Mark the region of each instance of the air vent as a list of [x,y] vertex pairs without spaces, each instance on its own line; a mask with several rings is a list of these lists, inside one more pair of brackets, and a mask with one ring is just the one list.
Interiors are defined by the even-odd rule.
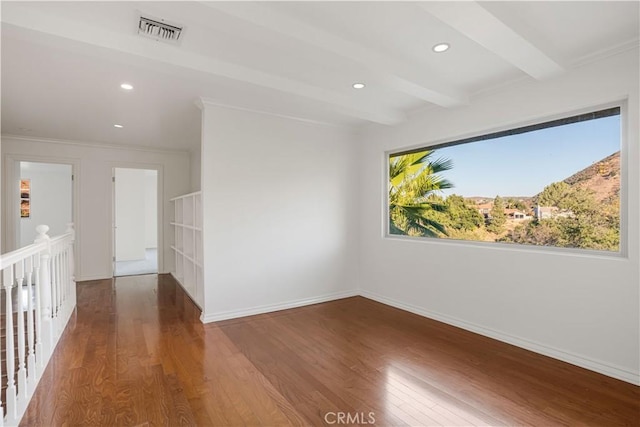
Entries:
[[160,41],[177,44],[180,40],[181,35],[184,27],[168,23],[161,19],[157,19],[141,16],[140,15],[138,27],[138,34]]

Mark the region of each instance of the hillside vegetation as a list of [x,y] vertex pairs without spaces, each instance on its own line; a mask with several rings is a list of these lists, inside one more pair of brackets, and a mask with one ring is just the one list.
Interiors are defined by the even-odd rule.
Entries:
[[[614,251],[619,250],[620,206],[620,153],[617,152],[559,182],[552,183],[532,197],[479,197],[465,198],[455,194],[445,197],[437,195],[434,187],[419,198],[420,208],[415,214],[424,224],[435,225],[434,231],[427,234],[419,232],[413,227],[409,233],[398,230],[392,221],[392,234],[428,235],[432,237],[485,241],[496,241],[545,246],[568,247]],[[429,168],[425,166],[421,171],[428,172]],[[539,212],[536,207],[543,207]],[[410,175],[404,178],[410,180]]]
[[551,217],[543,219],[535,218],[525,224],[519,225],[498,240],[518,243],[615,251],[619,250],[620,206],[620,153],[617,152],[580,171],[560,182],[550,184],[540,193],[532,198],[535,205],[552,207],[556,209]]

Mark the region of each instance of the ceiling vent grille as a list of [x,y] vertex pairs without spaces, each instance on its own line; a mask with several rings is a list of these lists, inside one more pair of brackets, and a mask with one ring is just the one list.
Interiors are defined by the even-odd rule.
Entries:
[[180,40],[181,35],[184,27],[168,23],[161,19],[156,19],[140,16],[138,26],[138,34],[142,36],[169,43],[177,44]]

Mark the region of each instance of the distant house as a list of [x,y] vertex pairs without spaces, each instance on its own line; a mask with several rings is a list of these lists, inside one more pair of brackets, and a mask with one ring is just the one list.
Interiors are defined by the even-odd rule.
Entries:
[[532,217],[521,211],[516,209],[505,209],[505,215],[506,213],[508,219],[510,220],[514,220],[518,221],[531,219]]
[[535,206],[534,209],[534,216],[538,219],[549,219],[559,217],[564,217],[566,218],[575,216],[571,210],[560,210],[559,208],[552,206],[547,207],[545,206]]
[[549,219],[554,217],[555,215],[559,210],[557,207],[549,206],[540,206],[538,205],[534,207],[534,215],[538,220],[545,219]]
[[490,217],[490,211],[493,207],[493,203],[492,202],[488,203],[478,204],[476,207],[478,210],[480,214],[482,214],[485,219],[491,218]]
[[[506,215],[508,220],[524,220],[531,219],[532,217],[521,211],[517,209],[505,209],[504,211]],[[491,219],[490,211],[493,207],[493,202],[488,203],[478,204],[476,207],[481,214],[482,214],[485,219]]]

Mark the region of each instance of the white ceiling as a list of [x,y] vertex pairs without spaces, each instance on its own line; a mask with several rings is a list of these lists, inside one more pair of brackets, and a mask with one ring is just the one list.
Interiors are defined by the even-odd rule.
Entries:
[[[525,79],[545,80],[585,63],[621,51],[639,48],[639,1],[426,2],[1,2],[2,36],[2,134],[181,149],[197,149],[200,136],[200,113],[194,102],[200,98],[219,104],[341,126],[358,126],[369,121],[390,125],[401,123],[411,111],[424,108],[453,108],[473,102],[474,96],[488,89]],[[186,26],[179,45],[166,44],[136,35],[138,13]],[[430,48],[438,42],[451,43],[451,50],[437,55]],[[129,93],[118,86],[125,81],[135,86]],[[366,89],[352,89],[353,82],[366,82]]]

